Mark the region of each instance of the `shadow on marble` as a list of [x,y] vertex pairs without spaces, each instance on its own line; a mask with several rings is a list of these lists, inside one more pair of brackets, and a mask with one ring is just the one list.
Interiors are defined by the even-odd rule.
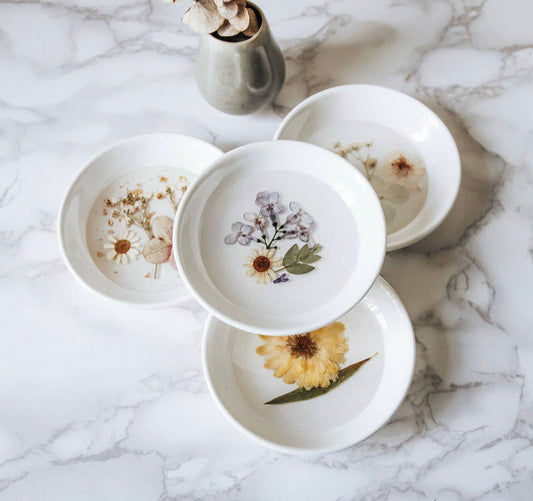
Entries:
[[462,167],[462,178],[459,193],[455,203],[448,216],[438,228],[426,238],[412,246],[412,250],[420,252],[432,252],[459,244],[472,233],[490,211],[496,208],[495,191],[498,187],[500,179],[504,169],[504,162],[497,156],[488,152],[474,139],[461,121],[457,116],[427,100],[420,99],[442,119],[452,134],[458,146]]
[[494,295],[494,290],[484,272],[467,247],[470,239],[484,226],[492,213],[499,209],[497,195],[505,165],[502,160],[484,149],[471,135],[459,118],[430,100],[422,99],[445,123],[457,142],[462,164],[462,180],[459,194],[455,204],[445,221],[430,235],[415,245],[387,254],[382,273],[400,295],[413,321],[417,343],[417,353],[414,377],[406,399],[385,427],[365,442],[368,446],[393,447],[421,433],[429,433],[447,421],[453,421],[454,409],[465,397],[469,389],[477,387],[476,375],[487,369],[485,360],[477,358],[471,347],[480,335],[485,339],[498,338],[500,327],[491,320],[490,310]]
[[287,69],[287,78],[284,86],[273,107],[280,117],[284,117],[292,108],[311,95],[334,86],[356,83],[386,85],[386,81],[376,81],[368,76],[370,71],[389,65],[388,61],[394,48],[394,42],[398,37],[396,30],[389,24],[375,21],[358,23],[354,29],[343,31],[343,43],[330,43],[329,41],[334,34],[351,21],[344,16],[338,16],[330,21],[326,28],[311,38],[306,39],[284,50]]

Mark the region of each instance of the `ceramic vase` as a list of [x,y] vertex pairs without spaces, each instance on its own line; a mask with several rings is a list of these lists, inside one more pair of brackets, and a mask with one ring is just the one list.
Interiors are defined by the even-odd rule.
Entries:
[[272,102],[281,90],[285,77],[285,64],[281,50],[272,35],[265,14],[255,5],[248,1],[248,6],[255,10],[261,22],[259,30],[252,38],[239,41],[226,40],[212,34],[201,35],[196,60],[196,78],[199,89],[206,100],[214,107],[221,111],[236,115],[250,114]]

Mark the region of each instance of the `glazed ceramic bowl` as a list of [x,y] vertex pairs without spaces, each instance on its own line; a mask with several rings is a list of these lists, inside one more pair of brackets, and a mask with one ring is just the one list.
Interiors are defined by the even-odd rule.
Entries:
[[302,102],[287,115],[275,135],[275,139],[296,140],[311,143],[333,151],[347,159],[370,180],[380,197],[385,213],[387,224],[387,250],[391,251],[413,244],[433,231],[444,219],[454,203],[460,184],[461,172],[460,159],[456,145],[449,131],[436,114],[418,100],[392,89],[369,85],[347,85],[332,88],[316,94]]
[[247,145],[233,150],[217,160],[197,180],[187,192],[179,208],[174,227],[174,255],[183,279],[200,303],[222,321],[248,332],[271,335],[297,334],[323,326],[352,308],[368,291],[381,269],[385,251],[385,222],[379,201],[368,180],[344,160],[322,148],[296,141],[270,141]]
[[339,320],[337,325],[343,326],[348,348],[344,367],[372,357],[354,374],[327,393],[308,400],[272,405],[265,403],[298,387],[294,384],[288,384],[273,375],[273,370],[264,367],[265,359],[256,352],[257,348],[268,341],[232,327],[211,316],[205,326],[203,346],[203,366],[209,389],[222,412],[244,434],[265,446],[285,453],[318,454],[338,450],[355,444],[370,436],[387,422],[404,399],[411,380],[415,359],[415,340],[410,320],[399,298],[383,278],[379,278],[362,301]]
[[[168,231],[168,244],[165,250],[171,256],[170,235],[175,208],[188,184],[210,163],[223,153],[215,146],[190,136],[170,133],[160,133],[136,136],[120,141],[97,155],[82,169],[69,188],[61,206],[58,221],[58,235],[60,248],[66,264],[76,279],[83,285],[100,296],[136,306],[159,307],[173,304],[188,296],[188,291],[176,270],[171,268],[171,260],[155,265],[143,258],[143,250],[151,238],[152,222],[159,217]],[[144,217],[146,228],[127,224],[119,215],[120,210],[132,210],[136,207],[134,217],[139,220]],[[136,204],[146,204],[145,215]]]

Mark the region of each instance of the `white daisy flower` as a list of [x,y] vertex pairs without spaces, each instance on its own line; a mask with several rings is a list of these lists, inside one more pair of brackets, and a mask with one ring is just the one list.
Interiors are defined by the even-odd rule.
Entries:
[[113,260],[120,264],[128,264],[139,255],[141,247],[140,243],[140,239],[134,231],[130,230],[126,230],[117,238],[110,236],[108,238],[108,242],[102,246],[107,250],[106,256],[109,261]]
[[283,260],[275,257],[276,251],[275,249],[269,249],[263,248],[261,249],[255,249],[252,251],[252,255],[247,257],[243,266],[248,269],[247,270],[246,274],[256,280],[257,283],[264,284],[271,282],[277,277],[277,272],[272,269],[275,267],[281,266]]

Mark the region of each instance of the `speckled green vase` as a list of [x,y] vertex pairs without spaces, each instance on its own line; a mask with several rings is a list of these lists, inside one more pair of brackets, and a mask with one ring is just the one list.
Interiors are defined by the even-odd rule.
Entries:
[[240,41],[226,41],[209,34],[201,36],[196,59],[196,79],[201,93],[210,104],[219,110],[230,114],[241,115],[253,113],[273,101],[280,91],[285,80],[285,64],[281,50],[272,36],[268,23],[262,11],[255,5],[249,2],[248,6],[255,9],[261,20],[260,30],[251,38]]

